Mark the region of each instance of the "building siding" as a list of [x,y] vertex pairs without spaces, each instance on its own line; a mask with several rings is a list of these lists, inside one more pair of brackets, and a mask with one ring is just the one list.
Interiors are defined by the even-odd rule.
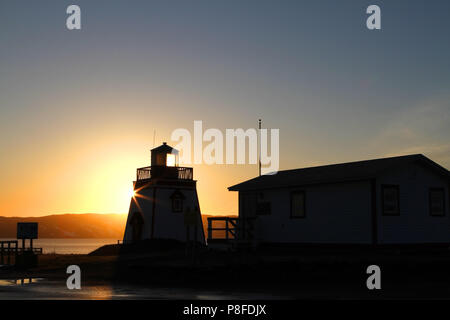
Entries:
[[[377,180],[377,206],[378,236],[380,244],[421,243],[446,243],[450,242],[449,192],[448,187],[448,179],[436,173],[428,168],[419,164],[411,163],[400,168],[396,168],[380,176]],[[382,207],[381,188],[383,184],[388,184],[399,185],[400,216],[382,216]],[[429,214],[429,188],[440,187],[445,188],[445,216],[441,217],[434,217]]]
[[[263,193],[264,201],[271,202],[271,215],[258,216],[256,226],[256,237],[258,242],[281,243],[316,243],[320,244],[333,243],[368,244],[372,242],[371,184],[370,180],[347,183],[336,183],[324,185],[317,185],[286,189],[264,190],[256,194]],[[301,190],[305,192],[306,198],[306,218],[290,219],[290,195],[293,190]]]

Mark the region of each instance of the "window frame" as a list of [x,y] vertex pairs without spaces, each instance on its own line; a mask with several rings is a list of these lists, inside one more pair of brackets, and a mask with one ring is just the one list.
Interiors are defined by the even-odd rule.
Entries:
[[[446,216],[445,195],[445,188],[441,187],[432,187],[430,188],[429,189],[428,195],[429,209],[429,216],[434,217],[444,217]],[[442,214],[433,214],[432,207],[431,193],[434,191],[438,191],[442,192],[442,202],[443,207]]]
[[[178,196],[176,196],[172,198],[172,212],[176,213],[183,212],[183,198]],[[178,210],[175,206],[175,202],[178,201],[179,201],[180,205],[180,207]]]
[[[306,192],[303,190],[295,190],[290,192],[290,219],[305,219],[307,215],[306,212]],[[303,214],[302,216],[298,215],[293,215],[293,199],[295,194],[299,194],[303,195]]]
[[[399,185],[389,184],[382,184],[381,187],[381,205],[382,215],[385,216],[400,216],[401,209],[400,208],[400,187]],[[397,194],[397,212],[395,213],[386,213],[385,208],[385,198],[384,193],[385,189],[390,189],[388,188],[392,188],[396,190]]]
[[[184,208],[184,203],[183,203],[185,198],[184,194],[178,189],[177,189],[171,194],[170,198],[172,203],[172,212],[177,213],[183,212]],[[175,207],[175,203],[176,201],[180,201],[180,207],[179,209]]]

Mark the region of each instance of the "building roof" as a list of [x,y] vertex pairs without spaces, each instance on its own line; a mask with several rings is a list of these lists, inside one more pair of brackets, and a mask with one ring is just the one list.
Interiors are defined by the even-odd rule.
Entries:
[[167,153],[178,154],[178,150],[173,148],[170,146],[165,142],[163,142],[163,144],[155,148],[151,149],[151,152],[162,153]]
[[382,172],[414,162],[419,162],[429,167],[450,179],[450,172],[446,169],[428,158],[421,154],[410,155],[344,163],[280,171],[273,175],[263,175],[235,185],[228,188],[231,191],[240,191],[279,188],[307,185],[361,180],[374,178],[382,173]]

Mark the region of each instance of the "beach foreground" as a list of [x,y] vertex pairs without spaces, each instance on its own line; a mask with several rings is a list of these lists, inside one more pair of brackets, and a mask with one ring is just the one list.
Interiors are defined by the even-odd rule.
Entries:
[[[59,298],[64,299],[208,299],[408,299],[450,299],[450,276],[447,272],[450,266],[450,253],[446,247],[413,249],[407,248],[369,250],[365,248],[264,248],[234,252],[212,251],[198,247],[195,257],[181,245],[153,245],[143,252],[141,248],[124,250],[124,246],[114,245],[105,246],[88,255],[66,255],[46,254],[39,256],[39,267],[27,270],[9,269],[0,271],[0,278],[4,279],[0,286],[0,298],[5,299]],[[66,286],[67,275],[66,270],[69,265],[78,265],[81,269],[82,290],[69,290]],[[366,284],[368,276],[366,272],[368,266],[374,264],[381,268],[382,290],[368,290]],[[18,286],[24,278],[24,286]]]

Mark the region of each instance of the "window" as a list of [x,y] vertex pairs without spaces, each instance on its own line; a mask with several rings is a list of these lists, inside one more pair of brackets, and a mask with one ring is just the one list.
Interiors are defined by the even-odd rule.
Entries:
[[173,198],[172,201],[172,211],[175,212],[182,212],[183,210],[183,200],[180,198]]
[[444,188],[431,188],[429,191],[429,211],[431,216],[445,216],[445,199],[444,194],[445,196]]
[[176,190],[170,197],[172,201],[172,211],[175,212],[183,212],[183,201],[185,198],[185,197],[182,192],[181,192],[178,190]]
[[304,191],[295,191],[291,193],[291,210],[290,217],[293,218],[305,218],[306,214],[306,210],[305,193]]
[[177,166],[176,165],[176,156],[173,154],[167,154],[166,165],[166,166],[171,167]]
[[382,210],[383,215],[391,216],[395,216],[400,214],[399,205],[399,186],[397,185],[382,185]]

